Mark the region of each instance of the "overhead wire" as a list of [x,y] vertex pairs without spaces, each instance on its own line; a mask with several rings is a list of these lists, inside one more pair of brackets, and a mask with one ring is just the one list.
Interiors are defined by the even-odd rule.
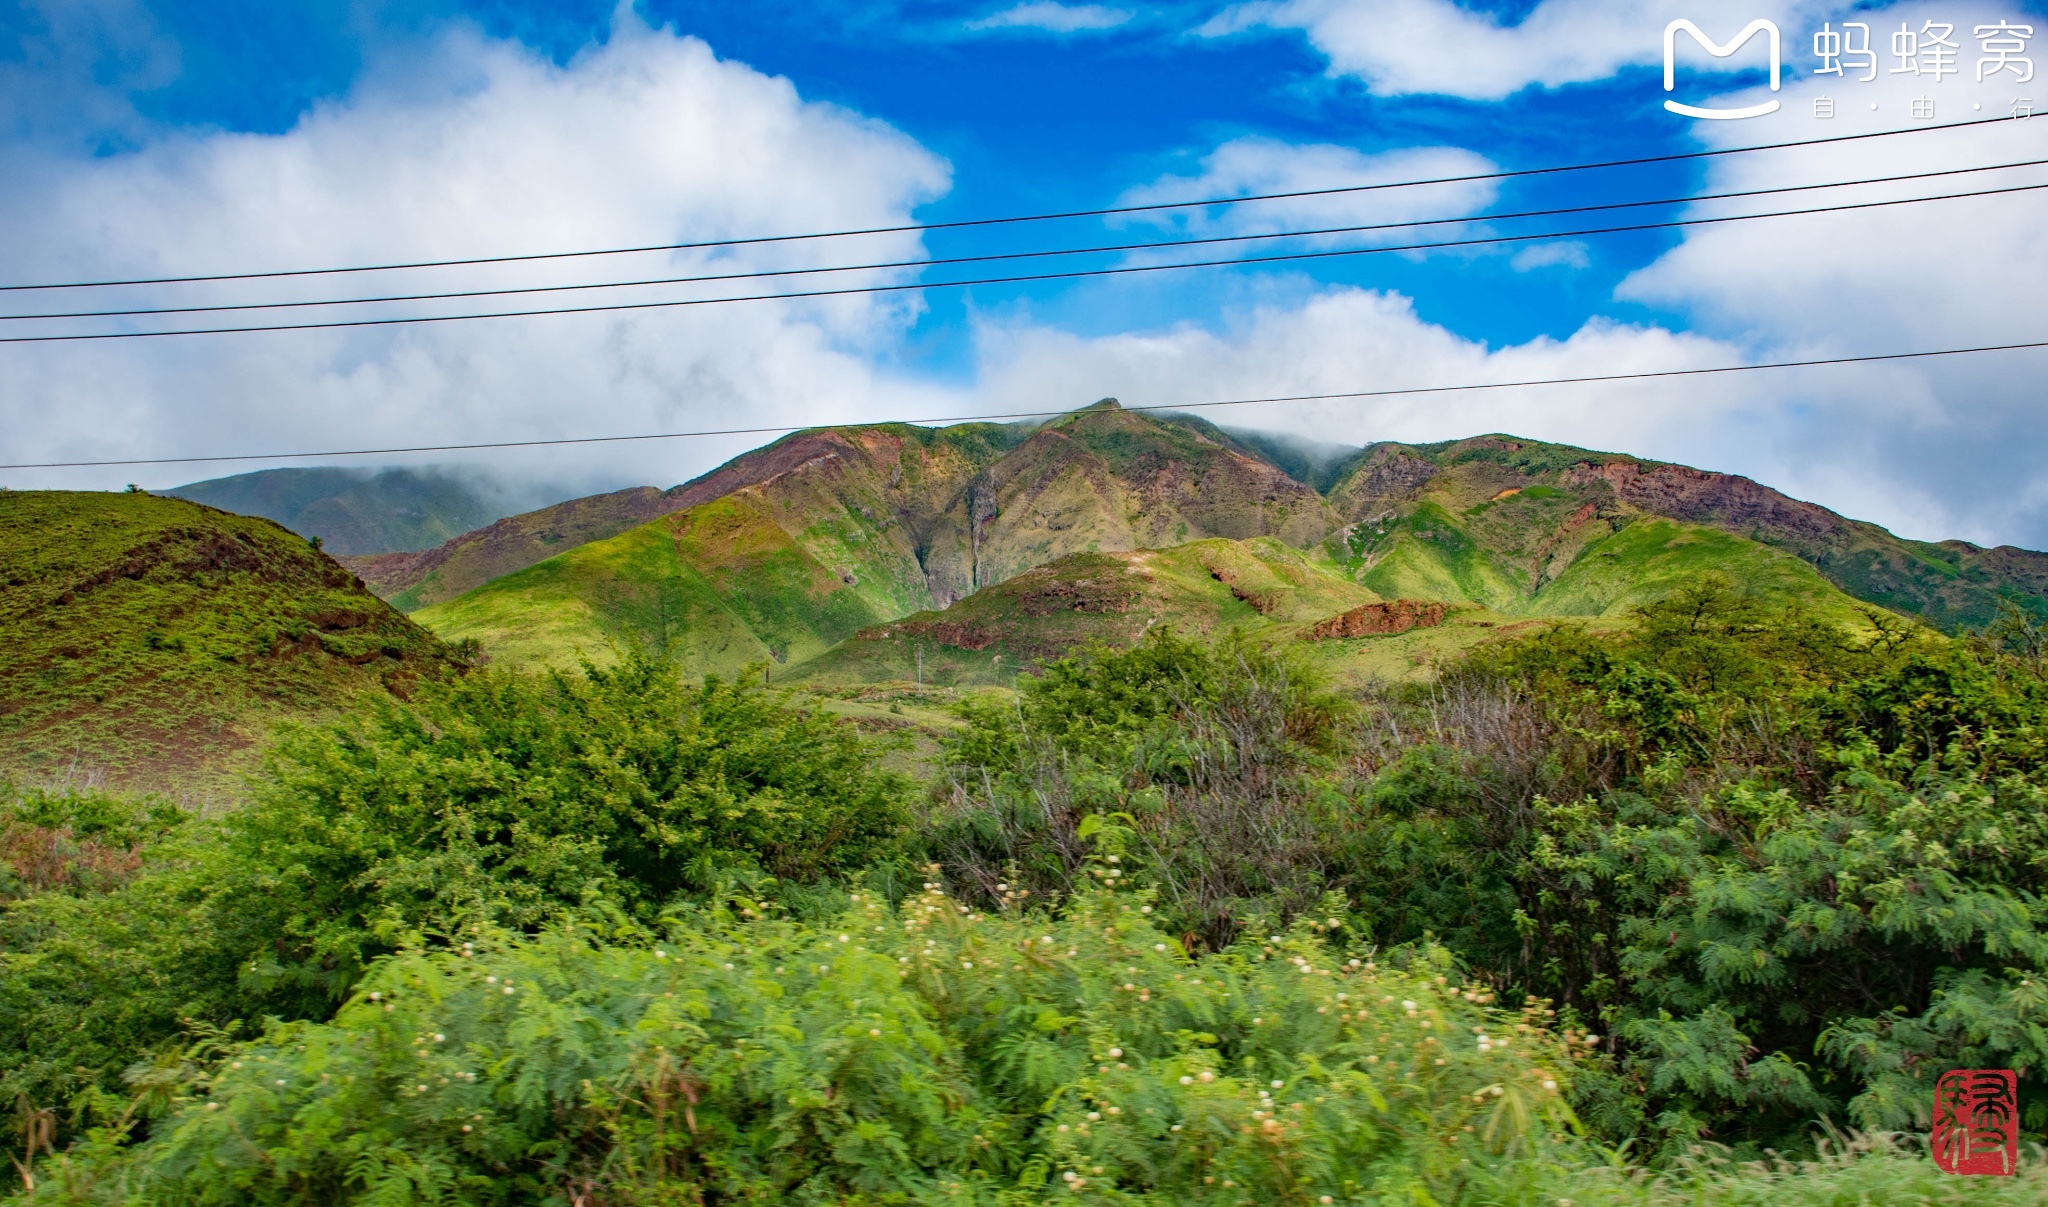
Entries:
[[913,223],[806,233],[677,242],[597,249],[393,262],[363,265],[61,282],[0,284],[0,292],[83,289],[270,279],[557,260],[760,245],[891,234],[927,232],[1215,207],[1446,184],[1481,182],[1697,160],[1775,150],[1851,143],[1880,138],[2012,123],[2013,118],[1996,117],[1846,135],[1562,165],[1239,196],[924,223]]
[[[1323,393],[1130,406],[1122,409],[1143,412],[1170,412],[1255,405],[1439,395],[1481,391],[1712,376],[1758,371],[1901,361],[2048,348],[2048,339],[1957,348],[1829,357],[1683,369]],[[289,460],[574,446],[696,438],[773,435],[818,429],[819,425],[781,425],[638,434],[318,451],[0,464],[0,470],[70,469]],[[1044,418],[1067,412],[1042,410],[873,421],[828,426],[859,427],[897,424],[936,425]]]
[[1285,231],[1262,232],[1168,240],[837,265],[812,266],[620,281],[573,283],[331,299],[315,299],[15,314],[0,314],[0,322],[140,317],[187,314],[283,310],[557,293],[948,266],[1100,254],[1136,252],[1301,238],[1324,237],[1436,226],[1459,225],[1677,205],[1893,183],[2042,166],[2048,159],[2027,160],[1858,179],[1585,205]]
[[1874,209],[1941,201],[2030,192],[2048,188],[2047,182],[1920,197],[1881,200],[1751,214],[1719,215],[1516,235],[1492,235],[1456,240],[1320,250],[1158,264],[1141,264],[931,282],[919,281],[729,296],[605,303],[576,306],[440,315],[420,315],[222,327],[0,336],[0,345],[118,340],[384,327],[592,313],[609,313],[768,301],[795,300],[1119,276],[1203,268],[1257,265],[1574,238]]

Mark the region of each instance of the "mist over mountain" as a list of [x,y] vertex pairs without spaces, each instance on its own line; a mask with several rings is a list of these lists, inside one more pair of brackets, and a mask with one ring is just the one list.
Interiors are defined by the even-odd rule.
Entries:
[[272,519],[303,536],[320,538],[329,553],[353,555],[426,550],[501,518],[559,500],[573,491],[555,484],[519,479],[473,465],[381,468],[314,467],[273,469],[196,482],[158,492],[241,514]]

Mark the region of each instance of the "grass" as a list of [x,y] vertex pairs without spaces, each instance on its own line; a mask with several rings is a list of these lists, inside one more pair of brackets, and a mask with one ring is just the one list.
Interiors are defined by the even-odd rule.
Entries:
[[1721,573],[1739,591],[1773,607],[1802,604],[1839,623],[1859,623],[1863,609],[1806,562],[1789,553],[1773,549],[1720,530],[1659,519],[1641,519],[1587,544],[1575,561],[1553,582],[1546,584],[1514,611],[1523,615],[1574,616],[1621,618],[1704,573]]
[[1360,576],[1363,583],[1384,597],[1473,602],[1496,607],[1511,607],[1525,591],[1526,575],[1518,575],[1486,551],[1444,508],[1426,502],[1391,528],[1381,543],[1389,549]]
[[138,493],[0,491],[0,772],[32,780],[72,777],[102,778],[118,786],[205,793],[228,792],[252,748],[276,719],[324,715],[363,690],[405,689],[421,674],[438,674],[449,665],[444,645],[366,591],[345,569],[273,521],[227,513],[187,501]]

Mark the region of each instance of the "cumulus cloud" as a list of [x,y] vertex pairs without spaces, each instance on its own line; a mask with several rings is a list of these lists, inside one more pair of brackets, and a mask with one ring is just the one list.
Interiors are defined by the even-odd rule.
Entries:
[[[1763,355],[1856,355],[2048,339],[2039,317],[2048,307],[2048,233],[2040,226],[2041,191],[1692,228],[1678,246],[1622,283],[1621,296],[1689,313],[1697,329],[1741,342]],[[2022,351],[1888,366],[1867,391],[1839,392],[1789,414],[1772,440],[1786,485],[1849,500],[1845,505],[1916,536],[1954,536],[2048,547],[2048,491],[2036,452],[2048,439],[2040,386],[2048,354]],[[2042,158],[2027,122],[1948,130],[1942,124],[2005,114],[2014,96],[2034,88],[2005,78],[1976,82],[1974,27],[2013,15],[2006,7],[1945,1],[1864,14],[1881,55],[1877,77],[1792,75],[1777,95],[1759,88],[1716,101],[1733,107],[1778,98],[1782,113],[1758,122],[1699,123],[1699,136],[1711,145],[1735,146],[1790,137],[1920,128],[1921,132],[1788,152],[1713,159],[1706,189],[1717,192],[1985,166]],[[1799,195],[1799,206],[1919,197],[2048,182],[2042,168],[2022,168]],[[1955,24],[1961,72],[1941,79],[1891,74],[1890,31],[1931,21]],[[1934,120],[1922,127],[1908,116],[1915,99],[1934,104]],[[1815,119],[1815,102],[1824,96],[1836,117]],[[1702,212],[1737,212],[1738,203],[1710,203]]]
[[[347,98],[315,108],[280,136],[177,132],[99,159],[23,152],[0,181],[0,280],[67,280],[380,262],[663,243],[901,223],[948,185],[948,166],[896,131],[843,109],[804,100],[791,83],[718,58],[702,42],[646,27],[626,12],[606,42],[559,66],[517,45],[458,31],[376,66]],[[403,445],[793,423],[949,408],[937,390],[894,379],[877,367],[916,313],[912,300],[877,296],[390,328],[0,348],[0,425],[9,461]],[[119,300],[181,303],[578,282],[781,268],[816,259],[816,247],[772,246],[254,285],[122,291]],[[557,478],[572,464],[608,482],[677,482],[760,438],[535,454]],[[497,299],[483,309],[689,296],[680,286]],[[835,254],[893,259],[918,253],[914,234],[859,239]],[[141,471],[6,476],[15,486],[116,483]],[[229,467],[156,471],[180,480]],[[77,295],[38,298],[56,308]]]
[[967,28],[974,30],[1035,30],[1063,34],[1106,31],[1128,23],[1135,14],[1130,10],[1090,4],[1074,5],[1059,3],[1054,0],[1033,0],[967,23]]
[[[1709,34],[1724,40],[1752,17],[1772,18],[1789,32],[1804,16],[1834,7],[1815,0],[1758,0],[1737,10],[1706,11],[1661,0],[1542,0],[1517,23],[1507,24],[1449,0],[1258,0],[1229,8],[1199,29],[1212,37],[1258,28],[1300,31],[1328,60],[1332,74],[1358,77],[1377,95],[1427,93],[1496,101],[1532,85],[1552,87],[1604,79],[1626,66],[1661,64],[1664,25],[1680,16],[1706,22]],[[1704,72],[1753,69],[1760,60],[1742,54],[1723,61],[1700,54],[1688,65]],[[1737,21],[1724,31],[1711,26],[1720,19]]]
[[[1918,538],[1951,537],[2048,547],[2048,489],[2034,452],[2048,437],[2040,402],[2042,352],[1756,374],[1700,392],[1693,386],[1632,391],[1631,437],[1596,422],[1591,442],[1743,473]],[[2048,283],[2032,266],[2048,261],[2048,234],[2034,220],[2038,195],[2020,194],[1688,229],[1675,248],[1622,284],[1620,300],[1656,305],[1733,359],[1779,360],[2039,340]],[[1291,0],[1231,10],[1208,33],[1260,25],[1303,29],[1330,58],[1332,71],[1359,75],[1380,93],[1433,92],[1497,99],[1524,87],[1602,78],[1629,64],[1655,65],[1662,51],[1654,33],[1680,9],[1628,0],[1545,0],[1514,26],[1438,0]],[[2010,71],[1978,83],[1976,26],[2016,17],[2013,8],[1967,2],[1902,4],[1850,14],[1870,24],[1878,78],[1813,74],[1812,33],[1828,15],[1807,4],[1759,5],[1740,13],[1775,17],[1786,35],[1783,86],[1712,98],[1712,58],[1682,44],[1682,75],[1702,85],[1681,100],[1732,107],[1779,99],[1781,112],[1758,121],[1687,123],[1706,146],[1728,146],[1915,126],[1913,101],[1933,102],[1935,124],[2001,115],[2033,88]],[[2028,160],[2026,125],[1966,131],[1944,130],[1823,148],[1710,160],[1703,192],[1776,187]],[[1701,215],[1910,197],[2048,180],[2039,168],[1695,207]],[[1467,402],[1466,423],[1567,440],[1586,435],[1578,419],[1503,394]],[[1890,34],[1930,22],[1953,24],[1958,73],[1941,77],[1896,73]],[[1586,249],[1563,245],[1520,252],[1511,263],[1522,270],[1573,265]],[[1344,363],[1345,355],[1310,344],[1299,349],[1305,360]],[[1307,321],[1307,312],[1264,319],[1264,327]],[[1713,36],[1736,33],[1698,12]],[[1823,96],[1835,117],[1816,118]],[[1607,386],[1586,396],[1614,398]]]

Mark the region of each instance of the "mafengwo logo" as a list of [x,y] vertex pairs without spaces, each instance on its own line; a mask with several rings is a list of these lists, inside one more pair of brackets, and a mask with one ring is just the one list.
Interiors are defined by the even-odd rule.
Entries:
[[[1663,39],[1664,87],[1668,93],[1676,89],[1676,56],[1679,34],[1685,33],[1709,54],[1717,58],[1729,58],[1759,34],[1765,35],[1769,55],[1770,90],[1780,91],[1782,50],[1780,29],[1766,18],[1753,20],[1725,44],[1717,42],[1691,20],[1678,19],[1666,26]],[[1689,117],[1705,119],[1739,119],[1756,117],[1775,112],[1780,108],[1780,102],[1774,99],[1757,105],[1731,109],[1700,107],[1667,99],[1663,105],[1668,111]]]

